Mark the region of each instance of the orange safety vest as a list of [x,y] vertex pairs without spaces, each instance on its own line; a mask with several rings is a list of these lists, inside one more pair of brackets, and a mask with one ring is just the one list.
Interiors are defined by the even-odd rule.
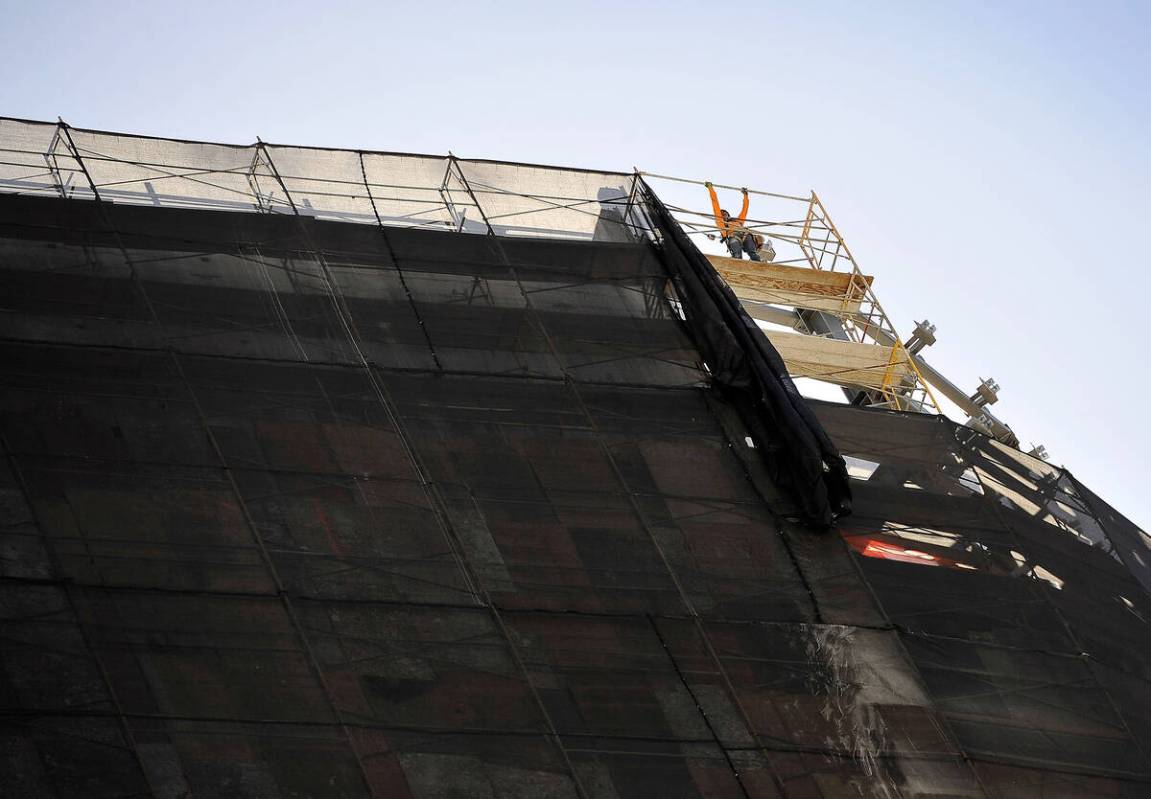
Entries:
[[747,193],[743,193],[743,202],[741,211],[739,216],[729,222],[725,222],[722,215],[720,205],[714,187],[707,186],[710,196],[717,227],[721,235],[721,240],[741,230],[746,236],[747,231],[742,230],[747,217],[749,206],[749,197]]

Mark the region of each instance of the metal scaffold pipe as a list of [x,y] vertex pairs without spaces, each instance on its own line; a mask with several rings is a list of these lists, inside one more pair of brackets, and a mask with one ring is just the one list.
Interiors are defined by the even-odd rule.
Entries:
[[[804,202],[811,202],[812,196],[806,197],[755,190],[744,187],[711,182],[712,187],[740,191],[746,191],[750,194]],[[637,174],[641,176],[700,186],[706,186],[708,182],[663,175],[637,170]]]

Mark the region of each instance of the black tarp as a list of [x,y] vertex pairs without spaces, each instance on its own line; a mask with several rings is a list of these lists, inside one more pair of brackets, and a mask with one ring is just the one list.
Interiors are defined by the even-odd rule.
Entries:
[[687,321],[712,376],[734,404],[742,409],[744,421],[758,443],[772,477],[799,505],[805,523],[826,528],[851,510],[851,496],[845,462],[789,376],[783,360],[725,282],[689,238],[646,182],[642,188],[645,206],[659,234],[661,253],[679,292]]

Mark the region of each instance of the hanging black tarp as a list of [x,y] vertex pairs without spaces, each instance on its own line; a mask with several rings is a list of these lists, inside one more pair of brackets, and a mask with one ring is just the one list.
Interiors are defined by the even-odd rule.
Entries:
[[661,253],[679,291],[684,313],[714,380],[725,390],[734,404],[739,407],[773,478],[802,509],[804,522],[825,528],[851,510],[851,496],[845,462],[789,376],[784,361],[742,306],[729,287],[684,232],[649,186],[643,183],[643,197],[662,240]]

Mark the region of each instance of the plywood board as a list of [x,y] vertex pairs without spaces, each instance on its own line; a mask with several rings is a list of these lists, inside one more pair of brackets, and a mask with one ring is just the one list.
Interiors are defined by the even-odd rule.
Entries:
[[868,276],[768,263],[761,263],[717,256],[706,256],[739,298],[794,307],[840,313],[857,313],[864,294],[873,279]]
[[891,363],[892,348],[794,333],[764,331],[784,359],[790,374],[818,379],[843,385],[881,388],[890,369],[889,386],[913,375],[905,356],[901,351],[895,363]]
[[839,314],[858,314],[860,310],[860,299],[803,293],[780,288],[764,288],[752,287],[724,277],[740,300],[751,300],[790,307],[822,311]]

